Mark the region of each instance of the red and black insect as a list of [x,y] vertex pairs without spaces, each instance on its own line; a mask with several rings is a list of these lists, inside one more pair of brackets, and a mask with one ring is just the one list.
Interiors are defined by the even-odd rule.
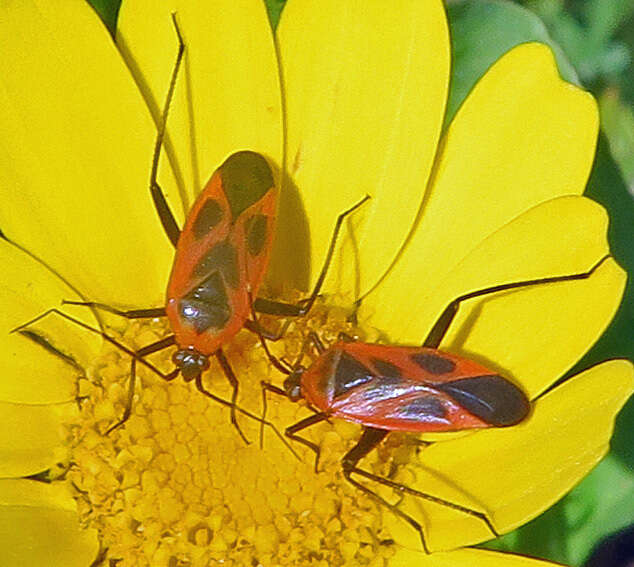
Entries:
[[[168,284],[165,307],[144,309],[122,310],[101,303],[68,301],[64,304],[81,305],[102,310],[130,319],[167,317],[173,334],[134,352],[105,334],[56,309],[52,309],[16,329],[20,330],[51,313],[55,313],[94,332],[132,356],[127,404],[122,418],[108,429],[108,433],[123,424],[130,417],[135,387],[137,360],[169,382],[181,374],[186,382],[194,381],[198,390],[211,397],[202,382],[202,373],[210,367],[210,356],[216,358],[233,389],[231,404],[231,421],[245,440],[236,418],[238,381],[222,349],[243,327],[259,334],[268,355],[264,336],[270,337],[251,316],[255,312],[287,317],[300,316],[309,310],[318,295],[334,251],[335,242],[344,218],[364,202],[368,197],[339,216],[321,275],[309,297],[295,305],[256,297],[267,269],[272,242],[278,190],[275,185],[273,171],[265,157],[253,151],[239,151],[230,155],[214,173],[189,212],[184,227],[180,230],[157,181],[157,173],[168,113],[185,47],[176,19],[173,14],[173,21],[179,43],[177,58],[173,69],[153,156],[150,178],[150,191],[160,220],[167,236],[176,249],[174,262]],[[146,356],[173,346],[177,347],[172,359],[176,367],[169,373],[162,372],[145,360]],[[275,366],[279,364],[275,358],[270,357]]]
[[493,535],[498,535],[490,519],[483,513],[408,487],[359,468],[358,463],[392,431],[419,433],[460,431],[470,429],[512,426],[526,419],[530,412],[530,401],[524,392],[510,380],[472,360],[438,349],[462,303],[471,299],[500,292],[549,283],[586,279],[606,260],[605,256],[589,272],[503,284],[467,293],[453,300],[440,315],[421,347],[398,346],[355,342],[344,335],[341,340],[327,349],[314,332],[308,335],[304,350],[311,342],[319,356],[307,369],[301,365],[301,359],[285,372],[288,376],[282,389],[266,382],[262,384],[264,389],[289,397],[293,401],[305,400],[314,414],[287,428],[286,435],[310,448],[316,454],[315,467],[317,471],[319,455],[319,445],[297,434],[308,427],[334,417],[362,424],[363,432],[355,446],[344,455],[341,461],[343,475],[351,484],[387,507],[418,531],[424,551],[429,552],[421,524],[351,476],[356,475],[390,487],[400,492],[443,505],[478,518],[485,523]]

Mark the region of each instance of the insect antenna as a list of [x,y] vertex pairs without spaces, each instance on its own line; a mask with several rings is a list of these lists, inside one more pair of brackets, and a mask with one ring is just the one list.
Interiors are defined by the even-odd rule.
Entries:
[[264,419],[264,417],[259,417],[252,413],[234,404],[215,395],[207,390],[202,383],[202,375],[199,375],[196,379],[196,386],[199,392],[213,400],[227,407],[235,407],[236,410],[246,416],[260,423],[262,430],[264,426],[269,426],[280,440],[297,459],[301,461],[300,457],[273,423]]

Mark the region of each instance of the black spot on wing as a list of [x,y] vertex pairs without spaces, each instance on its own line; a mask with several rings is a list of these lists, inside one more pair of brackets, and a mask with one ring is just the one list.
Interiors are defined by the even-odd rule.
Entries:
[[211,329],[220,329],[224,327],[231,315],[231,311],[224,283],[219,273],[215,272],[181,299],[179,303],[179,312],[184,321],[192,325],[197,332],[201,333]]
[[504,378],[498,375],[484,375],[471,378],[465,378],[445,383],[435,385],[434,387],[450,396],[462,407],[487,423],[494,426],[506,426],[513,425],[521,421],[528,415],[530,408],[528,399],[522,390]]
[[424,353],[416,353],[411,355],[412,362],[413,361],[425,371],[435,375],[439,375],[449,373],[455,370],[456,366],[455,362],[438,354]]
[[209,233],[213,228],[219,224],[223,217],[223,211],[219,202],[214,199],[208,199],[201,207],[196,217],[192,226],[192,230],[195,238],[200,239]]
[[247,220],[245,225],[248,251],[251,256],[257,256],[262,250],[266,242],[267,236],[267,228],[268,220],[265,215],[258,214],[252,216]]
[[427,395],[416,399],[415,399],[400,407],[399,406],[398,413],[399,417],[412,420],[420,419],[422,421],[429,417],[440,418],[446,417],[446,410],[441,400],[433,396]]
[[391,378],[398,382],[402,377],[402,373],[400,369],[395,365],[389,362],[382,359],[376,358],[371,359],[372,364],[376,370],[379,378],[383,381],[382,379],[387,378]]
[[229,156],[221,166],[219,170],[222,177],[224,191],[230,206],[232,216],[234,220],[246,209],[261,199],[273,185],[273,177],[270,167],[262,155],[251,151],[240,151]]
[[234,289],[238,287],[239,281],[239,272],[237,252],[235,248],[227,241],[223,241],[218,243],[200,259],[194,268],[194,275],[198,277],[203,277],[213,272],[221,272],[229,286]]
[[374,377],[373,372],[353,357],[346,352],[342,352],[340,359],[334,372],[334,397],[336,398],[359,386],[371,381]]

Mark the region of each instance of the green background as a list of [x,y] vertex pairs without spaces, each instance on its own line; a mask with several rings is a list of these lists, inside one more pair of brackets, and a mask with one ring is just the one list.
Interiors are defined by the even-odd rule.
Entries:
[[[453,47],[453,69],[447,123],[475,82],[498,57],[516,44],[534,40],[548,43],[555,51],[562,76],[590,90],[599,102],[602,123],[597,155],[586,193],[609,209],[611,220],[609,235],[614,257],[630,274],[634,273],[634,114],[634,0],[538,0],[513,2],[505,0],[447,0]],[[618,418],[610,455],[564,499],[532,522],[492,543],[487,547],[514,551],[571,565],[582,565],[595,545],[603,538],[634,523],[634,402],[630,401]],[[621,309],[607,332],[570,374],[609,358],[624,357],[634,360],[634,284],[630,280]],[[93,5],[111,31],[115,29],[119,0],[91,0]],[[266,0],[272,25],[276,25],[285,0]]]

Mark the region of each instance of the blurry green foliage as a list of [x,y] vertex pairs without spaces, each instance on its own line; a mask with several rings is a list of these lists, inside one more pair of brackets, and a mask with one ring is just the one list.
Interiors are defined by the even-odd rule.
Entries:
[[448,7],[448,15],[450,20],[453,64],[452,68],[451,87],[445,122],[449,123],[463,100],[476,82],[501,55],[520,43],[535,41],[548,44],[553,50],[556,56],[560,72],[567,81],[579,84],[579,79],[575,70],[560,47],[554,42],[542,21],[530,11],[516,4],[502,0],[484,0],[478,1],[451,2]]
[[608,138],[611,152],[620,170],[630,194],[634,194],[634,113],[631,106],[627,104],[620,94],[617,87],[607,87],[599,96],[599,104],[602,124],[602,128]]
[[630,469],[614,456],[608,455],[577,487],[568,497],[556,504],[538,518],[515,531],[500,538],[486,547],[507,551],[518,551],[570,565],[581,565],[590,553],[595,544],[608,534],[614,533],[624,527],[634,523],[634,477]]
[[630,45],[615,37],[617,30],[632,14],[634,7],[634,0],[603,0],[568,2],[561,0],[528,0],[523,3],[537,14],[551,31],[554,38],[565,51],[577,70],[584,84],[589,85],[600,77],[615,77],[624,72],[631,61]]
[[[630,274],[634,274],[634,114],[631,109],[634,98],[634,0],[447,0],[454,55],[448,117],[453,115],[475,82],[498,57],[515,45],[528,41],[539,41],[549,44],[555,52],[562,76],[591,90],[599,100],[603,134],[599,141],[596,162],[588,186],[587,195],[603,204],[609,211],[611,220],[609,236],[614,256]],[[534,521],[492,543],[488,547],[523,553],[579,566],[600,539],[626,525],[634,523],[634,442],[634,403],[630,402],[619,416],[610,455],[569,495]],[[622,306],[613,323],[603,337],[573,371],[585,368],[602,360],[619,356],[634,358],[634,284],[629,283]],[[89,0],[110,30],[114,31],[120,0]],[[273,28],[277,25],[285,0],[265,0]]]
[[[600,101],[602,130],[595,163],[586,194],[606,206],[610,215],[609,239],[616,259],[630,274],[634,274],[634,205],[632,193],[634,189],[634,121],[631,106],[623,97],[623,93],[634,92],[631,54],[634,49],[634,33],[615,40],[620,28],[634,21],[634,1],[624,2],[597,0],[570,2],[551,0],[524,3],[526,9],[522,10],[517,4],[502,0],[450,2],[448,11],[452,33],[454,64],[449,111],[454,112],[472,85],[488,66],[512,46],[528,40],[539,40],[552,46],[557,41],[555,51],[562,76],[571,81],[570,64],[578,74],[580,83],[591,90]],[[550,559],[570,565],[581,565],[599,540],[634,521],[634,442],[634,402],[630,401],[618,418],[610,456],[569,495],[537,519],[488,546]],[[634,359],[634,284],[630,281],[619,313],[603,337],[570,374],[609,358],[622,357]]]

